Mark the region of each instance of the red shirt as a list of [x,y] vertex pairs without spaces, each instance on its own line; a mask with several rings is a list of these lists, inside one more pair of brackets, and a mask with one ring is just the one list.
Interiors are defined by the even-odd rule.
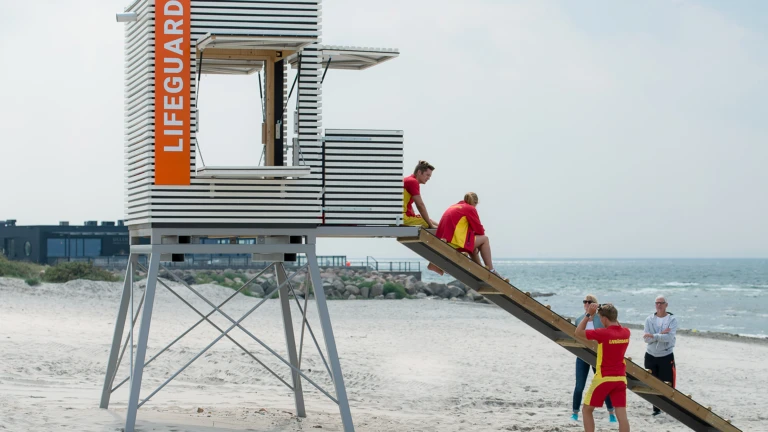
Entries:
[[485,235],[484,228],[480,221],[479,216],[475,207],[462,201],[448,208],[442,216],[435,236],[447,242],[461,251],[471,253],[474,251],[475,235]]
[[596,366],[597,374],[603,377],[610,376],[619,376],[624,377],[626,374],[626,367],[624,356],[628,347],[630,335],[630,330],[619,325],[612,325],[608,327],[592,330],[586,330],[586,339],[599,341]]
[[403,203],[404,206],[403,210],[405,215],[408,216],[413,217],[417,216],[413,209],[413,197],[420,195],[420,185],[414,174],[404,178],[404,182]]

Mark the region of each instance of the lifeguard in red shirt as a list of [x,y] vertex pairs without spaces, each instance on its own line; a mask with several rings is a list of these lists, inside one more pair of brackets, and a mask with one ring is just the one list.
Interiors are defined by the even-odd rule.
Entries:
[[[430,219],[425,205],[422,199],[420,191],[420,185],[426,184],[429,180],[435,167],[425,161],[420,160],[414,170],[413,174],[404,178],[403,205],[403,224],[407,226],[418,226],[426,228],[435,228],[438,224],[434,221]],[[416,214],[413,209],[414,203],[420,214]]]
[[[610,396],[619,424],[619,432],[630,432],[626,409],[626,392],[627,388],[625,354],[628,347],[630,336],[630,330],[621,326],[618,321],[618,310],[611,304],[598,305],[591,303],[584,319],[580,322],[575,331],[575,336],[579,338],[598,341],[598,347],[596,365],[596,371],[589,389],[582,409],[583,413],[584,431],[589,432],[595,432],[595,425],[593,414],[594,409],[601,407],[606,397]],[[590,330],[586,330],[587,323],[593,321],[589,318],[594,315],[598,313],[604,328]]]
[[480,220],[476,207],[479,201],[476,193],[470,192],[464,196],[464,200],[448,208],[443,214],[437,229],[436,236],[445,241],[460,252],[468,253],[476,263],[486,266],[492,273],[497,273],[493,266],[491,250],[489,237],[485,235],[485,230]]

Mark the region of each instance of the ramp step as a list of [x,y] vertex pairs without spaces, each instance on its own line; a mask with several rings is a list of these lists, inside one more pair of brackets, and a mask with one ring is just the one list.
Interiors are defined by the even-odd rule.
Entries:
[[502,293],[491,286],[486,284],[483,284],[478,287],[477,291],[479,294],[488,295],[501,295],[504,293]]
[[585,348],[585,345],[577,340],[573,339],[558,339],[554,341],[559,345],[565,347],[581,348]]
[[662,393],[652,388],[651,387],[638,385],[638,386],[629,387],[631,388],[629,389],[635,393],[641,394],[662,395]]
[[397,241],[401,243],[417,243],[421,242],[421,241],[420,237],[400,237],[396,239],[398,240]]

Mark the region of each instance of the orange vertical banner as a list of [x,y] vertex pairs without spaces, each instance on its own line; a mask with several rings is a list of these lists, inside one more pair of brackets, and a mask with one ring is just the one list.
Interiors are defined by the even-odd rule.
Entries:
[[190,22],[190,0],[155,0],[155,185],[190,185],[191,93],[191,73],[190,50],[191,39]]

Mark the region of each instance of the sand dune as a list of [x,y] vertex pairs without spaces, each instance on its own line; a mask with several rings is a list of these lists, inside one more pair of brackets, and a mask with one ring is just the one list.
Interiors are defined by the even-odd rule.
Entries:
[[[569,419],[575,358],[495,306],[428,300],[334,301],[330,307],[356,429],[362,431],[579,431],[582,425]],[[114,393],[109,411],[97,408],[122,284],[80,281],[31,287],[18,280],[0,278],[0,431],[119,431],[124,426],[127,384]],[[307,419],[296,419],[291,391],[228,340],[222,340],[139,410],[138,431],[271,431],[342,430],[337,410],[332,402],[304,381]],[[679,388],[748,431],[767,430],[768,373],[766,365],[768,346],[747,341],[726,341],[681,335],[676,353],[679,373]],[[219,334],[205,322],[156,360],[145,370],[144,397]],[[150,357],[199,318],[164,288],[159,286],[150,338]],[[279,353],[286,353],[278,301],[268,300],[244,325]],[[670,417],[651,418],[649,404],[631,394],[628,407],[633,431],[683,431],[688,429]],[[311,340],[306,340],[303,366],[308,376],[332,391],[331,383]],[[237,329],[231,335],[287,381],[289,369]],[[255,299],[239,295],[223,309],[236,319],[255,304]],[[232,293],[230,289],[202,285],[198,289],[217,303]],[[638,329],[633,332],[629,355],[641,360],[644,348]],[[185,288],[171,285],[205,314],[210,309]],[[616,430],[603,411],[596,411],[598,430]],[[310,301],[310,321],[320,337],[316,310]],[[128,355],[118,373],[118,382],[128,375]],[[229,327],[225,318],[214,317],[218,326]],[[298,330],[299,316],[294,308],[294,324]]]

